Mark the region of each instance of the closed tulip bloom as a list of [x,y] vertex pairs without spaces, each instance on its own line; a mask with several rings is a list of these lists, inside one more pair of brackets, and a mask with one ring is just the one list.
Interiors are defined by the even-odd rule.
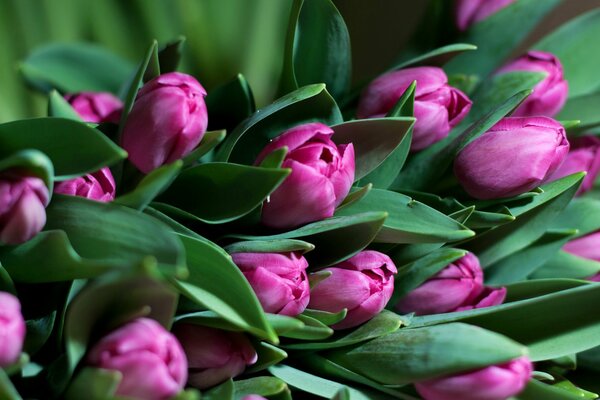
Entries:
[[109,168],[105,167],[98,171],[91,174],[87,174],[81,177],[57,183],[54,189],[55,193],[82,197],[103,202],[109,202],[114,200],[116,188],[113,176]]
[[369,320],[383,310],[392,295],[394,288],[394,276],[397,272],[395,265],[387,255],[376,251],[368,250],[361,252],[347,260],[323,270],[331,272],[330,276],[316,285],[311,292],[310,308],[336,313],[344,309],[348,310],[345,319],[332,326],[335,329],[344,329],[354,327]]
[[414,313],[418,315],[424,315],[444,313],[486,307],[501,304],[506,296],[506,288],[495,289],[483,286],[483,272],[480,266],[478,258],[473,253],[469,253],[450,264],[401,299],[395,307],[402,313]]
[[570,141],[571,145],[570,150],[563,163],[550,178],[551,181],[556,180],[574,173],[585,171],[587,173],[576,195],[580,195],[592,189],[595,181],[600,171],[600,139],[594,136],[581,136]]
[[455,8],[456,24],[459,29],[464,31],[470,26],[475,23],[483,20],[507,6],[516,1],[517,0],[455,0]]
[[26,327],[24,319],[21,313],[21,307],[18,299],[10,293],[0,292],[0,368],[6,367],[15,363],[18,359],[21,353],[25,337]]
[[529,51],[523,56],[509,63],[503,67],[497,72],[498,74],[515,71],[541,72],[545,74],[545,78],[535,86],[532,94],[513,112],[512,116],[516,117],[521,116],[544,116],[553,117],[561,110],[567,98],[568,92],[568,85],[563,75],[563,69],[561,64],[557,57],[550,53],[539,51]]
[[139,318],[119,328],[103,338],[93,346],[87,357],[87,363],[92,366],[105,369],[119,371],[123,376],[116,391],[117,395],[135,399],[154,400],[168,399],[180,392],[185,385],[187,378],[187,362],[182,347],[174,336],[155,321],[147,318]]
[[253,395],[248,395],[243,397],[242,400],[267,400],[267,399],[263,397],[258,395],[252,394]]
[[196,79],[189,75],[175,72],[171,72],[157,77],[144,85],[140,90],[131,112],[128,116],[121,140],[122,147],[129,153],[129,159],[140,171],[147,173],[160,166],[178,160],[190,153],[200,142],[206,130],[208,122],[208,117],[204,98],[206,91]]
[[11,173],[4,173],[0,175],[0,242],[8,244],[19,244],[27,241],[40,232],[46,222],[46,215],[45,208],[49,201],[49,194],[45,183],[40,179],[36,177],[26,177]]
[[569,145],[564,128],[557,121],[546,117],[516,118],[509,117],[501,120],[492,128],[466,146],[455,159],[454,168],[455,175],[468,194],[477,199],[494,199],[514,196],[528,191],[540,185],[550,177],[564,161],[569,150]]
[[532,372],[532,362],[526,357],[521,357],[502,364],[483,368],[475,371],[416,383],[415,386],[420,395],[426,400],[505,400],[521,392],[531,378]]
[[208,388],[240,374],[249,366],[255,363],[258,357],[250,342],[242,333],[232,332],[186,323],[178,323],[173,331],[183,347],[188,359],[189,369],[189,375],[188,384],[200,389]]
[[600,262],[600,230],[586,235],[570,241],[563,246],[563,250],[571,254],[587,259]]
[[355,170],[354,148],[352,143],[336,145],[331,139],[334,131],[322,123],[310,123],[297,126],[283,133],[270,142],[259,155],[256,163],[258,164],[268,155],[279,148],[288,147],[288,152],[281,167],[292,169],[291,173],[263,204],[262,215],[262,223],[273,228],[286,229],[333,216],[335,208],[341,203],[348,193],[354,180]]
[[416,67],[389,72],[375,79],[363,92],[360,99],[357,112],[358,118],[373,118],[384,117],[393,107],[413,81],[416,81],[416,87],[414,107],[414,113],[416,120],[413,131],[411,150],[416,151],[421,150],[445,138],[453,127],[457,125],[469,112],[472,102],[464,93],[448,84],[447,76],[441,68],[433,67]]
[[65,98],[73,108],[85,122],[98,123],[108,122],[119,123],[120,118],[123,106],[121,100],[110,93],[104,92],[82,92],[78,93],[70,94],[65,95]]
[[310,294],[310,288],[306,270],[308,263],[300,253],[293,252],[285,253],[236,253],[232,254],[233,261],[240,269],[252,287],[265,311],[270,313],[295,316],[303,312],[309,302]]

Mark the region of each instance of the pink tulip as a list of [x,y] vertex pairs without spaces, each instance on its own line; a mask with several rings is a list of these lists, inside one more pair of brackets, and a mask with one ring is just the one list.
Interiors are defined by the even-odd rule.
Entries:
[[413,290],[401,299],[395,307],[402,313],[414,313],[418,315],[425,315],[467,310],[477,308],[482,308],[502,304],[506,295],[506,288],[495,289],[483,286],[483,273],[476,255],[469,253],[450,264],[417,288]]
[[123,375],[115,394],[130,398],[148,400],[159,400],[168,399],[181,391],[185,385],[187,377],[187,363],[185,355],[181,346],[174,336],[155,321],[147,318],[139,318],[119,328],[103,338],[93,346],[87,357],[87,363],[92,366],[105,369],[118,371]]
[[263,397],[258,395],[252,394],[253,395],[248,395],[243,397],[242,400],[267,400],[267,399]]
[[376,251],[368,250],[361,252],[347,260],[323,270],[331,272],[330,276],[315,286],[311,292],[310,308],[336,313],[345,309],[349,310],[344,320],[332,326],[335,329],[344,329],[354,327],[369,320],[380,312],[387,304],[394,290],[394,276],[397,272],[395,265],[387,255]]
[[110,93],[104,92],[79,92],[81,93],[66,94],[65,98],[84,121],[94,123],[101,123],[106,122],[119,123],[120,118],[123,106],[122,101]]
[[420,395],[426,400],[505,400],[520,393],[532,376],[532,362],[526,357],[521,357],[503,364],[486,367],[475,371],[451,376],[438,378],[416,383],[415,386]]
[[208,117],[204,98],[206,91],[196,79],[189,75],[173,72],[158,76],[143,86],[140,90],[131,112],[128,117],[124,129],[121,143],[123,148],[129,153],[129,160],[142,172],[147,173],[160,166],[177,160],[189,154],[200,142],[206,130],[208,122]]
[[306,272],[309,263],[300,253],[294,252],[286,253],[236,253],[232,254],[233,261],[240,269],[254,290],[262,306],[266,312],[291,316],[295,316],[303,312],[309,301],[310,295],[308,278]]
[[81,177],[57,183],[54,189],[55,193],[82,197],[103,202],[109,202],[114,200],[116,188],[114,179],[109,168],[105,167],[91,174],[87,174]]
[[500,69],[497,74],[515,71],[542,72],[546,75],[544,79],[535,86],[532,94],[513,112],[512,116],[516,117],[539,116],[553,117],[561,110],[567,98],[568,92],[568,85],[563,76],[563,69],[561,64],[557,57],[550,53],[538,51],[529,51],[523,56],[509,63]]
[[186,323],[178,323],[174,329],[175,334],[183,346],[189,362],[189,385],[202,389],[208,388],[240,374],[249,366],[255,363],[258,357],[250,342],[242,333],[225,331],[208,327]]
[[284,229],[291,228],[307,223],[332,217],[335,209],[347,195],[354,180],[355,167],[354,148],[351,143],[337,145],[330,139],[334,132],[331,128],[320,123],[310,123],[297,126],[283,133],[268,144],[259,155],[256,163],[259,164],[267,155],[280,148],[287,146],[288,152],[283,163],[283,168],[290,168],[292,172],[263,205],[262,214],[262,222],[269,227]]
[[571,148],[563,163],[548,180],[553,181],[577,172],[586,171],[587,173],[576,195],[580,195],[592,189],[595,181],[600,171],[600,139],[594,136],[582,136],[571,140]]
[[4,292],[0,292],[0,368],[6,367],[14,363],[19,359],[23,346],[26,329],[25,321],[21,313],[21,307],[18,299],[11,294]]
[[49,195],[48,190],[43,181],[36,177],[24,177],[14,173],[5,173],[0,174],[0,241],[9,244],[19,244],[27,241],[40,232],[46,222],[46,215],[45,208],[49,201]]
[[416,151],[421,150],[445,138],[453,127],[457,125],[469,112],[472,102],[464,93],[448,84],[447,76],[441,68],[433,67],[416,67],[389,72],[382,75],[369,84],[362,94],[359,102],[357,114],[358,118],[377,118],[384,117],[392,108],[412,82],[416,81],[416,87],[414,107],[414,114],[417,120],[414,126],[411,150]]
[[569,145],[564,128],[556,121],[548,117],[514,118],[509,117],[501,120],[492,128],[466,146],[458,155],[454,164],[454,171],[459,181],[468,194],[477,199],[494,199],[514,196],[528,191],[540,185],[550,177],[564,161],[569,150]]
[[600,230],[586,235],[570,241],[563,246],[564,251],[582,258],[600,262]]
[[455,4],[456,24],[459,29],[463,31],[473,24],[483,20],[507,6],[516,1],[517,0],[456,0]]

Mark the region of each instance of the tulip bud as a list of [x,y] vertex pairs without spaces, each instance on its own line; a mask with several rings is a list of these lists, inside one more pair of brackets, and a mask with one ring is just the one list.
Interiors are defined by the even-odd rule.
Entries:
[[253,395],[248,395],[243,397],[242,400],[267,400],[267,399],[263,397],[258,395],[252,394]]
[[548,180],[553,181],[575,173],[585,171],[587,173],[576,195],[580,195],[592,189],[595,181],[600,171],[600,139],[594,136],[582,136],[572,140],[570,150],[563,163]]
[[6,367],[16,362],[21,354],[24,341],[26,328],[24,319],[21,313],[21,307],[18,299],[11,294],[4,292],[0,292],[0,368]]
[[9,173],[4,173],[0,175],[0,242],[8,244],[19,244],[27,241],[40,232],[46,222],[46,215],[45,208],[49,201],[49,194],[47,188],[42,180],[36,177],[24,177],[17,174]]
[[426,381],[415,383],[415,387],[421,396],[426,400],[504,400],[520,393],[531,378],[533,369],[531,361],[526,357],[521,357],[503,364],[491,366],[467,373],[433,379]]
[[413,134],[411,146],[412,151],[421,150],[445,138],[453,127],[457,125],[469,112],[472,102],[464,93],[448,84],[447,76],[441,68],[433,67],[416,67],[389,72],[375,79],[363,92],[359,102],[357,114],[358,118],[373,118],[384,117],[392,108],[412,82],[416,81],[414,112],[416,122],[413,128]]
[[466,30],[470,26],[475,23],[485,19],[505,7],[516,1],[517,0],[456,0],[455,5],[456,26],[462,31]]
[[541,72],[546,75],[544,79],[535,86],[533,92],[512,114],[513,117],[542,116],[553,117],[561,110],[567,98],[568,92],[568,85],[563,76],[563,69],[561,64],[557,57],[550,53],[538,51],[529,51],[523,56],[509,63],[500,69],[497,74],[515,71]]
[[345,319],[332,326],[335,329],[344,329],[354,327],[367,321],[378,314],[387,304],[394,290],[394,276],[397,272],[395,265],[387,255],[376,251],[367,250],[361,252],[347,260],[323,270],[331,272],[330,276],[315,286],[311,291],[310,308],[336,313],[344,309],[348,310]]
[[142,172],[147,173],[160,166],[178,160],[191,152],[200,142],[206,130],[208,122],[208,117],[204,98],[206,91],[196,79],[189,75],[173,72],[158,76],[146,84],[141,88],[124,128],[121,145],[128,152],[130,161]]
[[405,314],[413,312],[418,315],[424,315],[444,313],[492,306],[502,304],[506,295],[506,288],[495,289],[483,286],[483,273],[476,255],[469,253],[450,264],[417,288],[413,290],[401,299],[396,306],[397,310]]
[[208,327],[186,323],[178,323],[174,329],[174,333],[181,343],[187,356],[190,370],[188,384],[201,389],[208,388],[238,375],[244,371],[246,367],[256,363],[258,356],[250,342],[242,333],[225,331]]
[[87,357],[88,364],[95,367],[119,371],[123,376],[116,391],[117,395],[135,399],[154,400],[161,400],[170,398],[180,392],[186,383],[187,375],[187,364],[185,355],[181,346],[174,336],[155,321],[147,318],[139,318],[119,328],[103,338],[93,346]]
[[262,306],[266,312],[291,316],[295,316],[303,312],[309,302],[310,294],[309,282],[306,272],[309,263],[300,253],[294,252],[286,253],[236,253],[232,254],[233,261],[240,269],[254,290]]
[[562,249],[566,252],[582,258],[600,262],[600,230],[586,235],[570,241],[564,245]]
[[53,192],[61,194],[82,197],[102,202],[109,202],[114,200],[116,188],[114,179],[109,168],[105,167],[91,174],[87,174],[81,177],[57,183]]
[[290,168],[292,172],[263,205],[262,214],[262,222],[269,227],[284,229],[294,227],[333,216],[335,208],[341,203],[348,193],[354,180],[355,166],[353,143],[337,145],[330,139],[334,132],[331,128],[320,123],[310,123],[297,126],[283,133],[268,144],[259,155],[256,164],[260,163],[268,154],[287,145],[288,152],[283,162],[282,168]]
[[65,95],[65,98],[84,121],[94,123],[101,123],[106,122],[119,123],[120,118],[123,106],[121,100],[110,93],[104,92],[82,92],[78,93],[70,94]]
[[513,118],[508,117],[503,119],[482,135],[470,143],[458,154],[454,164],[454,172],[459,181],[468,194],[477,199],[494,199],[514,196],[528,191],[538,186],[553,174],[563,162],[569,150],[569,145],[564,128],[556,121],[547,117]]

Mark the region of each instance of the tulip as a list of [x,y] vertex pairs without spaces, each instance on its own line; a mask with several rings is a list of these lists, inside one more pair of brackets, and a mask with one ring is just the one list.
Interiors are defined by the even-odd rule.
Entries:
[[140,90],[131,112],[128,116],[124,129],[121,142],[122,146],[129,154],[129,159],[140,171],[147,173],[160,166],[177,160],[189,154],[200,142],[206,130],[208,122],[207,110],[204,100],[206,91],[196,79],[189,75],[173,72],[158,76],[143,86]]
[[466,30],[470,26],[475,23],[483,20],[507,6],[516,1],[517,0],[456,0],[455,5],[456,26],[462,31]]
[[188,384],[201,389],[208,388],[238,375],[244,371],[246,367],[255,363],[258,357],[250,342],[242,333],[225,331],[208,327],[186,323],[178,323],[174,329],[174,333],[180,341],[187,356],[190,370]]
[[448,84],[447,76],[441,68],[433,67],[416,67],[389,72],[375,79],[363,92],[359,102],[357,114],[358,118],[375,118],[384,117],[392,108],[412,82],[416,81],[416,87],[414,107],[414,114],[417,120],[414,126],[411,147],[412,152],[421,150],[445,138],[453,127],[457,125],[469,112],[472,102],[464,93]]
[[582,171],[586,171],[587,173],[576,195],[580,195],[592,189],[595,181],[600,171],[600,139],[594,136],[582,136],[571,140],[571,148],[563,163],[550,178],[551,181]]
[[576,256],[591,260],[600,262],[600,230],[586,235],[570,241],[563,246],[563,250],[568,253],[572,254]]
[[181,346],[174,336],[155,321],[147,318],[139,318],[121,327],[104,337],[92,347],[87,357],[87,363],[94,367],[118,371],[123,375],[116,391],[117,395],[135,399],[154,400],[161,400],[170,398],[180,392],[185,385],[187,377],[187,363],[185,355]]
[[426,381],[415,383],[415,387],[424,400],[505,400],[521,392],[532,376],[532,362],[526,357],[521,357],[503,364],[490,366],[471,372],[433,379]]
[[337,145],[330,139],[334,132],[331,128],[320,123],[309,123],[292,128],[271,141],[259,155],[256,163],[259,164],[267,155],[280,148],[287,147],[288,151],[281,167],[292,169],[291,173],[262,206],[262,222],[269,227],[283,229],[294,227],[333,216],[334,211],[347,195],[354,180],[355,167],[354,148],[351,143]]
[[263,397],[258,395],[252,394],[253,395],[248,395],[243,397],[242,400],[267,400],[267,399]]
[[342,321],[332,326],[335,329],[344,329],[354,327],[369,320],[380,312],[387,304],[394,290],[394,276],[397,272],[395,265],[387,255],[376,251],[368,250],[361,252],[347,260],[323,270],[330,272],[330,276],[316,285],[311,292],[310,308],[336,313],[347,308],[347,315]]
[[425,282],[402,298],[396,306],[397,310],[403,313],[413,313],[420,315],[437,314],[492,306],[502,304],[506,295],[506,288],[495,289],[483,286],[483,272],[480,266],[478,258],[473,253],[469,253],[450,264]]
[[105,167],[91,174],[58,183],[54,188],[54,192],[56,193],[87,198],[93,200],[104,202],[109,202],[114,200],[116,188],[114,179],[109,168]]
[[119,123],[120,118],[123,106],[122,101],[110,93],[104,92],[82,92],[80,93],[68,94],[64,97],[84,121],[94,123],[101,123],[106,122]]
[[9,366],[17,361],[21,353],[24,341],[26,328],[24,319],[21,313],[21,307],[18,299],[11,294],[4,292],[0,292],[0,368]]
[[568,85],[563,76],[563,69],[561,64],[557,57],[550,53],[538,51],[529,51],[523,56],[511,62],[500,69],[497,74],[515,71],[541,72],[546,75],[544,79],[535,86],[533,92],[511,115],[515,117],[522,116],[545,116],[552,117],[560,111],[566,101],[568,93]]
[[46,222],[46,217],[45,208],[49,201],[49,195],[48,190],[43,181],[36,177],[26,177],[11,173],[4,173],[0,175],[0,242],[8,244],[19,244],[27,241],[40,232]]
[[291,316],[295,316],[303,312],[309,302],[310,294],[309,282],[306,271],[308,263],[300,253],[294,252],[286,253],[236,253],[232,254],[233,261],[240,269],[254,290],[262,306],[266,312]]
[[515,118],[508,117],[501,120],[489,130],[466,146],[455,159],[454,171],[459,181],[468,194],[477,199],[494,199],[514,196],[528,191],[538,186],[553,174],[563,162],[569,150],[569,145],[564,128],[556,121],[547,117]]

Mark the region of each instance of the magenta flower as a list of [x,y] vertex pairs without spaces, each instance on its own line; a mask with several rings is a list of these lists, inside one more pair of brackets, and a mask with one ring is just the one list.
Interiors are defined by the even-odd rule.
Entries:
[[168,399],[181,391],[185,385],[187,377],[187,363],[185,355],[181,346],[174,336],[155,321],[147,318],[139,318],[119,328],[103,338],[91,348],[87,357],[87,363],[92,366],[100,368],[119,371],[123,376],[115,394],[130,398],[148,400],[161,400]]
[[334,329],[344,329],[354,327],[367,321],[379,313],[387,304],[394,290],[394,276],[397,272],[395,265],[387,255],[376,251],[367,250],[361,252],[347,260],[323,270],[333,273],[329,277],[316,285],[311,291],[310,308],[336,313],[344,309],[348,310],[346,318],[333,326]]
[[416,67],[389,72],[375,79],[362,93],[358,107],[357,114],[358,118],[375,118],[384,117],[392,108],[412,82],[416,81],[414,113],[417,120],[414,126],[411,150],[416,151],[421,150],[445,138],[453,127],[457,125],[469,112],[472,102],[464,93],[448,84],[447,76],[441,68],[433,67]]
[[570,241],[563,246],[564,251],[582,258],[600,262],[600,230],[586,235]]
[[0,368],[6,367],[14,363],[19,359],[23,346],[26,331],[26,327],[24,319],[21,313],[21,307],[18,299],[11,294],[4,292],[0,292]]
[[597,177],[600,172],[600,141],[597,137],[588,135],[575,138],[571,142],[570,150],[563,163],[548,180],[552,181],[578,172],[585,171],[587,173],[576,195],[580,195],[591,190]]
[[492,128],[466,146],[455,159],[454,168],[455,175],[468,194],[477,199],[494,199],[515,196],[537,187],[549,178],[563,162],[569,150],[569,145],[564,128],[556,121],[547,117],[515,118],[508,117],[501,120]]
[[243,397],[242,400],[267,400],[267,399],[261,396],[255,394],[251,394]]
[[417,288],[413,290],[405,296],[396,304],[396,308],[402,313],[414,313],[418,315],[425,315],[467,310],[477,308],[482,308],[502,304],[506,295],[506,289],[485,287],[483,283],[483,273],[476,255],[469,253],[450,264]]
[[294,252],[286,253],[236,253],[232,254],[233,261],[240,269],[252,287],[265,311],[271,313],[293,316],[302,313],[307,306],[310,296],[309,283],[306,271],[308,263],[300,253]]
[[54,189],[55,193],[67,195],[83,197],[93,200],[104,202],[114,201],[116,188],[113,176],[109,168],[105,167],[91,174],[87,174],[81,177],[57,183]]
[[330,127],[320,123],[310,123],[297,126],[283,133],[268,144],[259,155],[256,164],[260,163],[269,153],[286,146],[289,150],[281,167],[290,168],[292,172],[264,203],[262,211],[262,222],[269,227],[285,229],[320,220],[333,216],[334,211],[347,195],[354,180],[355,169],[354,148],[351,143],[337,145],[330,139],[334,132]]
[[486,367],[475,371],[451,376],[438,378],[416,383],[415,386],[420,395],[426,400],[504,400],[520,393],[531,378],[532,372],[532,362],[526,357],[521,357],[503,364]]
[[187,356],[189,365],[189,385],[202,389],[208,388],[240,374],[249,366],[255,363],[258,357],[250,342],[242,333],[225,331],[208,327],[186,323],[178,323],[173,331],[181,343]]
[[130,161],[142,172],[147,173],[160,166],[177,160],[189,154],[200,142],[206,130],[208,122],[208,117],[204,98],[206,91],[196,79],[189,75],[174,72],[158,76],[143,86],[139,92],[132,110],[127,119],[121,142],[123,148],[128,152]]
[[463,31],[473,24],[483,20],[507,6],[516,1],[517,0],[455,0],[455,10],[456,24],[459,29]]
[[119,123],[123,105],[120,99],[110,93],[104,92],[79,92],[81,93],[66,94],[65,98],[84,121],[94,123],[101,123],[106,122]]

